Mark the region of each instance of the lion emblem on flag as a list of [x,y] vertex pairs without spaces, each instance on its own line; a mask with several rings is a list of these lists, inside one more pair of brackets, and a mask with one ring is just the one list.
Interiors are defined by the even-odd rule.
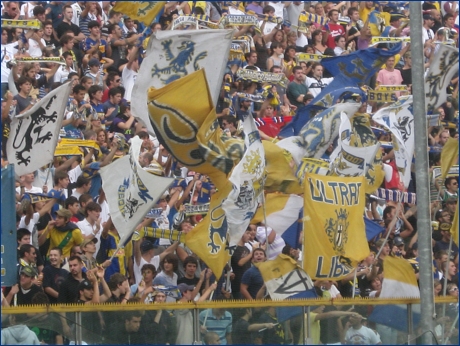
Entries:
[[349,224],[348,219],[349,213],[344,209],[338,209],[340,210],[335,210],[336,218],[330,218],[326,220],[325,230],[330,242],[332,243],[334,251],[341,255],[345,254],[344,247],[348,240],[348,228]]

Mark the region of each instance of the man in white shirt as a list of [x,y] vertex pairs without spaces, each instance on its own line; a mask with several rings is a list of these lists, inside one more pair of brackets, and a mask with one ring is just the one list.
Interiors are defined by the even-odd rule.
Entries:
[[138,239],[140,240],[134,241],[134,263],[133,268],[135,279],[135,283],[139,284],[142,278],[141,268],[146,264],[150,264],[154,265],[158,272],[160,268],[160,262],[164,259],[166,255],[175,251],[179,244],[179,242],[175,242],[159,255],[155,255],[155,247],[153,243],[147,240],[142,241],[142,239]]
[[122,76],[123,86],[125,87],[125,91],[124,98],[129,102],[131,102],[131,96],[133,87],[136,80],[139,68],[138,55],[138,49],[136,45],[129,53],[128,63],[124,67],[122,71]]
[[85,238],[92,238],[93,235],[98,241],[96,244],[96,254],[98,253],[100,246],[100,241],[101,220],[100,218],[101,208],[99,204],[95,202],[88,202],[85,207],[85,212],[86,218],[83,220],[78,222],[77,225],[80,230]]
[[434,19],[431,14],[424,14],[423,16],[423,20],[422,37],[423,43],[424,45],[427,40],[434,40],[434,33],[431,28],[432,28],[435,22]]
[[43,189],[39,187],[34,186],[33,184],[35,180],[35,175],[34,173],[31,173],[20,176],[20,187],[16,187],[16,193],[18,194],[31,193],[43,193]]
[[323,72],[324,68],[318,62],[312,64],[312,77],[306,77],[305,82],[307,86],[310,93],[315,97],[325,88],[333,81],[334,77],[328,78],[323,78]]

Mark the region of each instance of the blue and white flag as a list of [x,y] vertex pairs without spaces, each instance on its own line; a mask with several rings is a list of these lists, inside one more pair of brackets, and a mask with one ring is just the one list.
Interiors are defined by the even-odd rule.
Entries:
[[[380,298],[420,298],[420,291],[418,287],[417,280],[413,269],[410,263],[404,259],[395,257],[387,256],[384,261],[384,267],[385,269]],[[369,318],[370,321],[388,326],[407,333],[408,332],[407,317],[407,305],[376,305]],[[420,304],[412,305],[413,321],[413,328],[416,329],[420,320]]]
[[372,118],[375,122],[389,129],[392,134],[393,140],[393,145],[395,156],[395,162],[404,185],[407,189],[409,185],[411,177],[411,167],[414,150],[415,140],[414,123],[413,108],[412,104],[413,100],[411,95],[399,97],[398,101],[387,107],[381,109],[374,114]]
[[451,47],[447,45],[441,44],[432,61],[425,77],[425,102],[427,114],[433,114],[440,105],[446,101],[447,94],[445,89],[449,86],[451,79],[458,73],[459,55],[458,48]]
[[258,205],[258,201],[259,197],[263,191],[265,179],[265,152],[256,126],[252,115],[247,115],[243,120],[243,129],[245,136],[245,144],[246,150],[240,162],[234,168],[229,178],[233,188],[225,201],[223,202],[222,207],[227,217],[230,246],[236,245],[245,231],[250,222],[253,217]]
[[33,172],[53,160],[55,151],[64,114],[71,88],[71,84],[67,83],[55,89],[49,93],[29,110],[13,118],[11,124],[11,130],[7,144],[7,148],[8,161],[14,165],[15,173],[20,176]]
[[149,213],[167,188],[173,183],[174,179],[157,176],[142,169],[139,163],[139,157],[142,140],[137,136],[131,139],[131,145],[129,154],[117,160],[101,169],[102,185],[106,195],[112,220],[120,235],[120,244],[124,244],[147,213]]
[[302,137],[304,143],[305,153],[305,157],[312,158],[321,158],[325,152],[339,134],[339,129],[341,116],[342,112],[346,114],[350,117],[358,110],[361,105],[360,103],[339,103],[323,111],[312,119],[304,126],[300,132],[300,136]]
[[176,80],[192,73],[202,68],[206,70],[206,76],[212,100],[215,106],[218,100],[232,37],[232,30],[215,29],[215,30],[159,31],[150,38],[145,57],[141,65],[133,88],[131,104],[133,114],[145,123],[149,132],[154,133],[149,117],[147,105],[147,91],[149,87],[160,88]]

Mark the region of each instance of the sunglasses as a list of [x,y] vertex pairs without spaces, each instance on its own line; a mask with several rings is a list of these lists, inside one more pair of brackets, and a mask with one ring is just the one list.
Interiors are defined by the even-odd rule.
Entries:
[[458,287],[455,287],[451,289],[450,288],[449,292],[453,292],[458,291]]
[[120,82],[122,80],[120,79],[117,79],[113,81],[117,82]]

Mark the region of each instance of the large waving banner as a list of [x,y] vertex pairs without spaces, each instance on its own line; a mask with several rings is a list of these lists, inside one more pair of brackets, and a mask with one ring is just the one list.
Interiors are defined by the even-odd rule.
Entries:
[[365,177],[346,178],[342,177],[328,177],[307,173],[305,178],[304,213],[304,270],[314,279],[327,279],[338,280],[351,273],[358,263],[369,255],[369,248],[366,237],[363,215],[365,204]]
[[202,68],[206,69],[206,74],[213,105],[217,104],[231,43],[232,31],[220,29],[217,30],[159,31],[150,38],[145,58],[142,63],[133,89],[132,110],[134,115],[142,119],[151,133],[153,129],[148,117],[147,100],[147,90],[151,87],[158,89],[178,79],[186,76]]
[[142,169],[139,163],[139,157],[142,140],[137,136],[131,139],[131,145],[129,154],[102,168],[101,171],[102,185],[106,195],[112,220],[120,235],[120,244],[123,244],[131,235],[135,228],[152,208],[168,187],[173,183],[174,179],[156,176]]
[[403,96],[398,99],[398,101],[387,107],[381,109],[374,114],[372,118],[375,122],[387,128],[391,131],[393,138],[393,145],[395,157],[395,162],[403,182],[406,189],[409,185],[411,177],[411,168],[415,142],[414,121],[412,102],[413,102],[412,96]]
[[449,86],[451,79],[458,73],[459,55],[458,49],[441,43],[439,49],[430,65],[427,75],[425,77],[425,102],[427,114],[434,114],[439,106],[446,101],[447,94],[445,89]]
[[[205,71],[199,70],[160,89],[151,88],[148,93],[149,103],[149,111],[152,124],[160,142],[171,154],[178,161],[191,170],[208,175],[217,188],[218,192],[212,195],[208,212],[205,218],[186,235],[186,245],[206,263],[215,273],[216,277],[220,277],[223,269],[229,258],[227,239],[228,221],[221,205],[232,189],[232,184],[227,180],[227,175],[207,160],[207,155],[198,139],[200,132],[212,131],[207,123],[216,124],[215,112],[209,92]],[[222,149],[221,142],[211,148],[218,151]],[[222,131],[214,127],[214,131]],[[219,135],[215,140],[219,140]]]
[[71,83],[67,83],[54,90],[49,93],[29,110],[22,114],[12,119],[10,136],[7,143],[7,153],[9,162],[15,165],[15,174],[22,175],[33,172],[49,162],[53,160],[55,151],[64,114],[70,92],[72,87]]
[[245,141],[246,151],[242,159],[234,168],[229,178],[233,186],[231,193],[223,203],[223,208],[225,212],[229,226],[229,242],[230,246],[236,245],[245,231],[251,220],[258,206],[259,197],[263,192],[265,177],[265,154],[261,139],[253,118],[251,115],[245,115],[243,122],[243,129],[245,136]]
[[371,129],[369,116],[365,114],[357,113],[350,119],[346,114],[342,113],[341,118],[340,130],[338,146],[330,156],[331,163],[329,175],[334,176],[354,177],[359,176],[366,176],[367,181],[366,188],[366,193],[373,193],[381,184],[384,178],[383,174],[381,158],[380,145]]

